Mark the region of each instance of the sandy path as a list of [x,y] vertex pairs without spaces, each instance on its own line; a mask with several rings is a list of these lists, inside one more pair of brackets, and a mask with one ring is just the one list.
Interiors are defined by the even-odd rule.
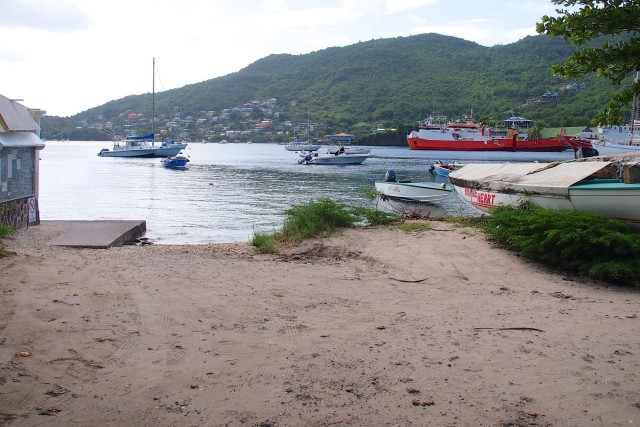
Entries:
[[150,246],[89,250],[50,247],[46,242],[60,230],[42,226],[20,231],[6,246],[18,254],[0,261],[0,373],[0,419],[10,426],[57,425],[227,425],[231,426],[426,425],[494,426],[499,425],[612,426],[640,422],[639,356],[640,352],[640,293],[582,282],[547,271],[489,244],[481,234],[435,222],[434,230],[413,234],[390,229],[350,230],[336,237],[291,248],[283,255],[257,255],[249,245]]

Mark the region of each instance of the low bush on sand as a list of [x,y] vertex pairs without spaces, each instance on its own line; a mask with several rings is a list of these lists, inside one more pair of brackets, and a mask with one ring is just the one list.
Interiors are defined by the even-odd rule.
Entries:
[[4,257],[8,255],[8,254],[4,246],[2,239],[4,239],[13,233],[14,229],[10,226],[4,225],[0,227],[0,257]]
[[403,220],[398,215],[360,206],[351,206],[326,199],[323,199],[295,206],[285,211],[286,218],[281,229],[272,233],[255,232],[250,243],[255,246],[263,253],[270,253],[275,251],[279,243],[290,242],[297,242],[316,237],[325,237],[330,235],[340,228],[350,228],[358,224],[373,225],[382,225]]
[[568,211],[558,211],[534,207],[519,209],[512,207],[501,207],[492,211],[492,215],[483,222],[483,230],[497,243],[507,248],[517,251],[525,258],[552,267],[576,273],[614,284],[640,286],[640,236],[632,226],[626,222],[595,214],[585,214]]

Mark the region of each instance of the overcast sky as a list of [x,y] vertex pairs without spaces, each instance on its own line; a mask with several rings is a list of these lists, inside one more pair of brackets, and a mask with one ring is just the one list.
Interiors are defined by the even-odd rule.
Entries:
[[152,92],[152,58],[156,58],[156,92],[171,89],[232,73],[267,55],[280,53],[303,54],[334,46],[344,46],[363,41],[433,32],[462,38],[487,46],[512,43],[526,36],[535,34],[535,25],[544,14],[555,15],[555,7],[550,0],[208,0],[0,0],[0,94],[13,99],[21,99],[27,107],[45,109],[49,115],[69,116],[125,96]]

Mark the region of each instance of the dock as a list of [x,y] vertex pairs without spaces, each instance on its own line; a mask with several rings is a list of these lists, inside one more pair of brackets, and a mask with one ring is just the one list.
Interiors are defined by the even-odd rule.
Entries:
[[53,220],[51,221],[41,221],[42,226],[48,224],[64,229],[64,232],[50,241],[50,245],[81,248],[104,249],[121,246],[132,242],[144,235],[146,231],[146,220],[90,220],[86,221],[78,220]]

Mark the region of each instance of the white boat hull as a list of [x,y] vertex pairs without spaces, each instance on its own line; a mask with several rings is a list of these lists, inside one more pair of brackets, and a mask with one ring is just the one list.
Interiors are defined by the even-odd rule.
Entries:
[[321,145],[298,144],[297,144],[290,144],[285,146],[286,151],[316,151],[320,149]]
[[617,154],[633,152],[640,152],[640,145],[635,145],[604,141],[592,141],[591,144],[594,149],[598,150],[599,156]]
[[183,149],[187,147],[188,143],[163,143],[160,147],[159,146],[154,154],[154,157],[166,157],[175,156],[179,154]]
[[98,156],[103,157],[134,157],[138,158],[153,157],[158,147],[140,148],[120,148],[114,147],[112,150],[106,149],[101,150],[98,154]]
[[389,182],[375,182],[376,191],[384,196],[394,198],[419,202],[440,203],[452,194],[452,186],[443,183],[425,182],[399,182],[395,181]]
[[309,155],[301,159],[299,163],[304,164],[327,165],[358,165],[363,163],[370,155],[364,154],[347,154],[333,155],[329,154],[327,155]]
[[578,185],[569,188],[569,197],[542,195],[528,195],[520,193],[510,194],[467,188],[454,185],[455,192],[466,202],[481,212],[490,213],[491,209],[500,206],[519,206],[525,201],[532,203],[544,208],[555,210],[569,210],[582,213],[597,213],[609,217],[625,220],[634,224],[640,226],[640,184],[592,185]]
[[155,146],[149,145],[129,146],[127,145],[121,147],[115,146],[112,150],[104,149],[99,152],[97,156],[104,157],[129,157],[146,158],[161,157],[163,158],[178,155],[182,149],[186,148],[188,144],[186,143],[164,143],[160,145]]
[[[367,154],[371,153],[369,148],[361,147],[353,147],[349,146],[349,147],[342,147],[343,149],[344,148],[344,153],[347,154]],[[332,154],[334,154],[338,152],[341,148],[341,147],[337,146],[335,147],[330,147],[327,149],[327,153]]]

